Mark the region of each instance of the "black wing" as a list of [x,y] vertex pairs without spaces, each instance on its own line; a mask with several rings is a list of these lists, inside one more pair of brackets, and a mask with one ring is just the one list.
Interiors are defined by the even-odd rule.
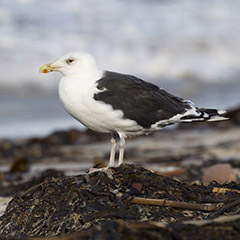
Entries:
[[113,109],[118,109],[123,111],[125,117],[136,121],[140,125],[145,128],[149,128],[153,124],[161,120],[168,119],[179,113],[183,113],[187,111],[186,110],[191,108],[190,104],[183,99],[170,94],[153,84],[144,81],[134,76],[121,74],[117,73],[111,72],[106,71],[103,77],[97,81],[97,88],[104,91],[98,93],[94,95],[94,99],[107,103],[112,105]]

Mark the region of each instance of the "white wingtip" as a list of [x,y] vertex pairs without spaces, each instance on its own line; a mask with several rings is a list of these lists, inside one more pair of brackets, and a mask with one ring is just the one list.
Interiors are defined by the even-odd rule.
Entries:
[[223,110],[218,110],[218,114],[221,115],[223,115],[227,113],[227,111]]
[[212,119],[207,120],[208,122],[219,121],[228,120],[229,118],[228,117],[216,116],[214,117],[210,118]]

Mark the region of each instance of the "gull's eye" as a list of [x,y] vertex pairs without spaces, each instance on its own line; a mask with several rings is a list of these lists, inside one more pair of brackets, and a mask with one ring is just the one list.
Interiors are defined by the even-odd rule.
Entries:
[[74,62],[74,59],[72,58],[70,58],[65,61],[67,62],[65,63],[70,64]]

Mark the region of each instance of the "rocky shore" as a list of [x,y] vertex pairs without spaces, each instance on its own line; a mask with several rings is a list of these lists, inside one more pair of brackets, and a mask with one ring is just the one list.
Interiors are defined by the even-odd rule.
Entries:
[[240,235],[240,212],[240,203],[239,199],[240,189],[239,181],[240,173],[240,109],[236,108],[228,113],[231,120],[217,123],[208,123],[182,124],[173,129],[168,129],[146,136],[130,139],[126,144],[126,164],[106,171],[89,174],[85,173],[87,169],[94,166],[101,167],[107,163],[110,145],[109,136],[88,131],[73,130],[56,132],[44,138],[35,138],[20,140],[14,140],[4,139],[0,140],[0,209],[2,215],[0,219],[0,235],[2,239],[38,237],[54,237],[70,239],[136,239],[140,236],[145,239],[218,239],[223,234],[230,239]]

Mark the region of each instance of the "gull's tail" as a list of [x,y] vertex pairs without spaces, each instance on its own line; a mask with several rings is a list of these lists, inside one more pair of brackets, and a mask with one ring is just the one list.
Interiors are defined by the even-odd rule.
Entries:
[[179,122],[183,122],[202,121],[217,121],[228,120],[229,118],[225,116],[227,112],[228,111],[222,110],[213,109],[207,108],[192,108],[191,110],[186,112],[179,120]]
[[226,115],[227,111],[223,110],[212,109],[206,108],[199,108],[198,110],[203,114],[203,118],[207,121],[218,121],[227,120],[230,118],[226,117]]

